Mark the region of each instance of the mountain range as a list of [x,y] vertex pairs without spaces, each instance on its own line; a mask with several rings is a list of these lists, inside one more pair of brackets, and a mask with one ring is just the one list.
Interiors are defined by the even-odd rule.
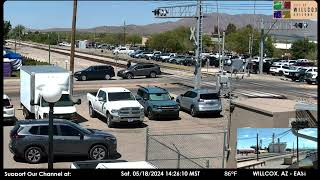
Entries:
[[[256,28],[260,27],[260,18],[266,23],[265,26],[270,26],[274,21],[272,15],[254,14],[242,14],[232,15],[224,13],[209,13],[211,14],[206,14],[203,20],[203,32],[207,34],[211,34],[214,30],[214,26],[217,25],[218,19],[219,14],[219,23],[221,30],[226,29],[227,25],[230,23],[234,24],[237,28],[241,28],[249,24]],[[144,25],[135,25],[131,24],[126,26],[126,33],[130,34],[135,33],[145,36],[147,36],[153,33],[157,33],[173,29],[182,26],[188,27],[195,26],[196,22],[196,19],[187,18],[183,18],[174,22],[170,21],[161,23],[156,23]],[[268,33],[273,36],[279,40],[290,40],[299,39],[304,37],[308,37],[312,40],[317,41],[317,21],[306,20],[308,27],[304,30],[299,29],[291,30],[272,30]],[[84,29],[77,29],[77,32],[113,33],[118,33],[123,32],[123,26],[101,26],[97,27]],[[71,31],[71,28],[51,28],[49,29],[43,29],[39,30],[32,29],[32,31],[49,32],[66,32]],[[288,20],[281,20],[277,21],[283,23],[288,22]],[[302,22],[304,21],[293,20],[289,20],[294,23],[297,22]]]

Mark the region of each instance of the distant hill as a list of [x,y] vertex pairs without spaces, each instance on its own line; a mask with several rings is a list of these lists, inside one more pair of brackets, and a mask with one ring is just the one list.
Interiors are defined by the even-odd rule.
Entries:
[[[184,26],[188,27],[195,26],[196,19],[183,18],[175,22],[154,23],[146,25],[126,25],[126,33],[137,33],[143,35],[149,35],[153,33],[157,33],[173,29],[180,26]],[[262,19],[266,22],[274,21],[272,15],[263,15],[245,14],[231,15],[223,13],[220,13],[220,28],[225,29],[229,23],[235,24],[237,28],[241,28],[249,24],[257,28],[259,24],[258,20]],[[309,25],[307,30],[303,32],[298,30],[294,31],[270,31],[270,34],[273,35],[279,39],[286,39],[291,40],[301,38],[307,36],[312,40],[317,40],[317,21],[307,20]],[[93,32],[100,33],[104,32],[113,33],[123,32],[123,26],[102,26],[98,27],[85,29],[78,29],[77,32]],[[204,33],[209,33],[213,32],[214,25],[217,25],[217,13],[211,13],[204,19],[203,26]],[[53,31],[54,32],[71,31],[71,28],[52,28],[48,29],[37,30],[43,32]],[[297,20],[293,22],[298,22]]]

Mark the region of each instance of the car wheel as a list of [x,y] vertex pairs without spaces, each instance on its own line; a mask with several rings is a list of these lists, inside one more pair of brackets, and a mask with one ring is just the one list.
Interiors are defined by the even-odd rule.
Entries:
[[130,73],[127,73],[126,76],[127,79],[132,79],[133,77],[134,76]]
[[151,72],[150,75],[151,78],[156,78],[156,73],[155,72]]
[[111,77],[108,73],[106,76],[105,74],[105,79],[107,80],[111,79]]
[[102,160],[106,158],[107,158],[107,150],[104,146],[100,145],[96,145],[90,149],[89,155],[90,159],[95,160]]
[[24,157],[25,155],[25,160],[29,163],[34,164],[39,163],[43,157],[43,155],[42,150],[38,147],[29,147],[25,152]]
[[196,117],[197,115],[197,114],[196,110],[194,106],[192,106],[191,109],[191,115],[192,117]]
[[153,120],[154,118],[153,112],[152,111],[150,107],[148,110],[148,118],[149,120]]
[[81,75],[81,80],[84,81],[88,80],[87,79],[87,78],[84,74],[82,77]]
[[279,71],[279,76],[283,76],[283,71]]
[[95,111],[93,109],[91,103],[89,106],[89,113],[90,117],[95,118],[96,116]]
[[108,112],[107,117],[107,124],[109,128],[111,128],[115,125],[114,124],[111,119],[111,116]]

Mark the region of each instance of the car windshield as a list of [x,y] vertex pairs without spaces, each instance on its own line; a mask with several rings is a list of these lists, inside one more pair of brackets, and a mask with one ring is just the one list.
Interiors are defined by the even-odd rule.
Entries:
[[149,94],[149,100],[157,101],[170,100],[171,100],[171,98],[169,94],[167,93],[151,93],[153,94]]
[[216,93],[210,93],[206,94],[200,94],[200,99],[208,100],[215,99],[219,99],[219,95]]
[[[72,106],[74,105],[72,100],[71,100],[69,95],[67,94],[63,94],[59,100],[60,101],[58,101],[53,105],[56,107],[63,107]],[[49,105],[50,104],[43,99],[45,98],[42,98],[41,101],[41,106],[44,107],[48,107]]]
[[289,67],[288,66],[284,66],[281,68],[285,69],[289,69]]
[[7,99],[3,99],[3,107],[10,106],[11,105],[9,100]]
[[134,96],[130,93],[132,92],[115,92],[113,93],[109,93],[108,96],[108,100],[111,101],[122,101],[131,100],[135,100]]
[[86,71],[92,71],[93,69],[93,67],[88,67],[88,68],[84,70]]
[[304,72],[308,69],[300,69],[299,72]]

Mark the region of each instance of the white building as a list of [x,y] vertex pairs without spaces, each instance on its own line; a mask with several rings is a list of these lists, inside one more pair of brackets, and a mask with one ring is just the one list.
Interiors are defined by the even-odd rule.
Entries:
[[280,140],[279,138],[277,143],[270,143],[268,147],[269,149],[269,153],[285,153],[286,151],[286,146],[287,146],[286,142],[280,142]]
[[293,43],[273,43],[273,46],[278,49],[287,49],[287,50],[291,48],[292,44]]

